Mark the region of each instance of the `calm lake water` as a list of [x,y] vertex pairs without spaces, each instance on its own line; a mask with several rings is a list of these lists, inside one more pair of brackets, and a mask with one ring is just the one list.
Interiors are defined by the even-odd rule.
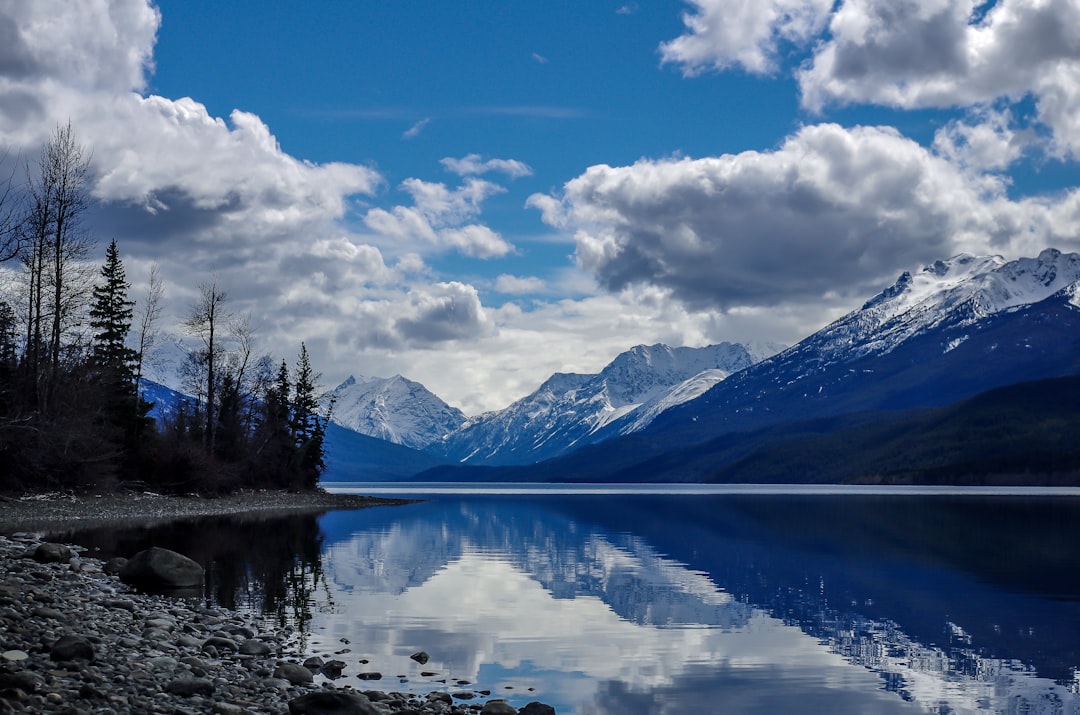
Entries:
[[[345,660],[347,681],[359,687],[418,692],[486,689],[520,707],[533,699],[548,702],[562,715],[684,713],[1080,713],[1080,498],[1075,492],[906,495],[877,491],[711,493],[707,490],[638,489],[646,493],[612,493],[612,489],[515,489],[506,494],[466,488],[426,492],[422,503],[272,520],[206,519],[151,529],[121,529],[61,535],[108,553],[128,554],[151,543],[170,546],[201,560],[210,570],[206,599],[259,613],[267,621],[296,627],[306,651]],[[382,681],[356,681],[357,672],[381,671]],[[407,657],[420,649],[432,656],[423,667]]]

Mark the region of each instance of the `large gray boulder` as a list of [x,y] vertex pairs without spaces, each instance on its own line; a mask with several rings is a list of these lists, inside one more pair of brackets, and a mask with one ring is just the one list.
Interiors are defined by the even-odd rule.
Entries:
[[152,547],[136,554],[124,565],[119,574],[121,581],[144,589],[159,590],[190,588],[201,586],[204,581],[204,570],[197,562],[176,552],[158,547]]
[[64,563],[76,555],[74,551],[67,546],[54,543],[42,543],[36,547],[32,556],[34,560],[40,563]]

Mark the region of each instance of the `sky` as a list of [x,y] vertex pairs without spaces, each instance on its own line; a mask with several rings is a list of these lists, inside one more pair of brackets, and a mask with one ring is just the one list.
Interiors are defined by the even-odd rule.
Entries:
[[961,253],[1033,256],[1047,247],[1080,250],[1080,4],[1075,0],[671,0],[658,2],[530,0],[256,2],[249,0],[0,0],[0,143],[7,165],[32,158],[57,127],[68,122],[93,155],[90,189],[96,203],[88,222],[100,249],[116,238],[136,300],[144,294],[151,264],[158,263],[166,286],[162,328],[172,330],[206,282],[227,291],[231,312],[250,316],[260,350],[291,361],[304,340],[327,388],[350,376],[407,376],[469,414],[500,408],[532,391],[553,372],[596,372],[620,352],[638,344],[703,345],[724,341],[791,345],[866,301],[906,271]]

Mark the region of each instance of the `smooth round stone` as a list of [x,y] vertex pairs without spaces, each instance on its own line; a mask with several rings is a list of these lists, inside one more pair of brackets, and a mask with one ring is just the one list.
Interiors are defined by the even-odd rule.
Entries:
[[273,674],[275,678],[282,678],[294,685],[298,685],[313,682],[313,675],[310,670],[301,665],[288,662],[282,662],[277,665]]
[[160,630],[168,632],[175,630],[176,624],[173,620],[165,618],[148,618],[144,624],[146,628]]
[[268,655],[272,652],[270,646],[261,641],[253,639],[248,639],[241,643],[239,647],[239,653],[243,655],[250,655],[257,656]]
[[291,715],[378,715],[381,711],[372,706],[367,697],[356,693],[321,691],[301,696],[290,701],[288,705]]
[[517,715],[517,709],[502,700],[491,700],[486,703],[481,710],[481,715]]
[[8,662],[15,662],[24,660],[29,658],[29,654],[21,650],[9,650],[0,654],[0,658]]

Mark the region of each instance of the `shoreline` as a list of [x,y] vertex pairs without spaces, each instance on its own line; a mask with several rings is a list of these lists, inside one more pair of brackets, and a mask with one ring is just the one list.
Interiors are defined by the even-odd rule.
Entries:
[[18,497],[0,495],[0,534],[10,534],[15,532],[81,529],[122,523],[149,525],[181,520],[223,516],[258,519],[290,514],[319,514],[335,510],[401,505],[416,502],[412,500],[329,493],[320,489],[312,492],[291,492],[272,490],[244,491],[228,495],[208,497],[193,495],[175,496],[144,492],[87,493],[83,494],[51,493]]
[[405,715],[554,715],[554,709],[536,701],[517,709],[487,690],[471,690],[461,681],[423,695],[364,688],[369,672],[350,673],[358,683],[336,682],[356,666],[331,658],[328,662],[306,652],[292,627],[270,627],[256,616],[183,598],[143,593],[121,582],[108,565],[79,546],[53,544],[50,550],[63,556],[42,557],[43,534],[111,526],[141,526],[225,516],[244,520],[413,503],[418,501],[331,493],[321,490],[311,492],[249,491],[217,497],[171,496],[142,492],[0,496],[0,712],[28,712],[73,715],[132,712],[225,715]]
[[554,708],[535,702],[517,709],[489,692],[448,688],[420,695],[355,687],[346,680],[367,680],[346,662],[304,656],[292,628],[266,630],[258,618],[188,599],[142,593],[121,582],[101,560],[88,556],[81,547],[45,544],[33,534],[0,537],[0,711],[88,715],[92,713],[206,713],[210,715],[512,715],[554,715]]

